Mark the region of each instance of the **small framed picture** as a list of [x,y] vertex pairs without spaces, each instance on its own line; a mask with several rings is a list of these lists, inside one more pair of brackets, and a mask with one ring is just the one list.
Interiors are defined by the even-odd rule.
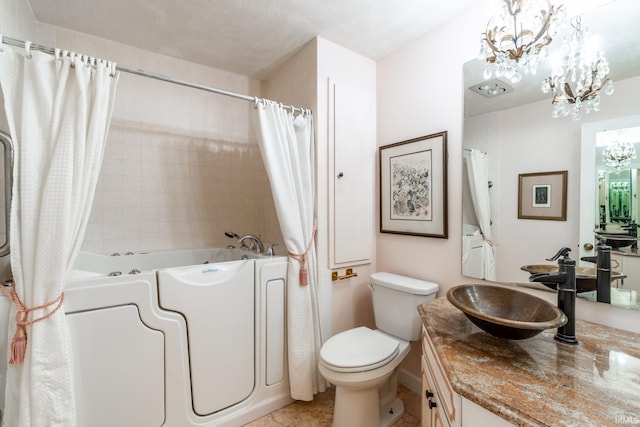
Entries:
[[524,219],[553,220],[566,221],[567,213],[567,183],[568,171],[555,171],[551,172],[544,172],[523,174],[519,174],[518,197],[518,219]]
[[447,131],[384,146],[379,148],[380,172],[380,232],[444,238],[448,238],[447,153]]
[[551,185],[547,184],[539,185],[533,184],[533,192],[532,196],[533,198],[533,207],[542,207],[547,208],[551,207],[551,202],[550,198],[551,190]]

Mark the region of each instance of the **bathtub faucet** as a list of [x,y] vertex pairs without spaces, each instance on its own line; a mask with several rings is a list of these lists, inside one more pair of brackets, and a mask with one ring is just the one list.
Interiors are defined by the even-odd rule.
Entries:
[[[247,247],[250,249],[255,249],[259,253],[264,253],[264,246],[262,241],[260,237],[250,234],[248,234],[238,238],[238,242],[243,246]],[[251,242],[249,246],[245,245],[244,240],[248,240]]]

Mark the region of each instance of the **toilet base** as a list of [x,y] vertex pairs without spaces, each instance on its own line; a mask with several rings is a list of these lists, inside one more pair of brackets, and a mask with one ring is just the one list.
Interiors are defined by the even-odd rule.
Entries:
[[378,391],[377,387],[370,387],[364,390],[355,390],[342,387],[336,385],[336,390],[333,419],[332,427],[371,427],[380,425],[380,410],[378,404]]
[[[340,387],[336,387],[336,405],[334,408],[334,415],[332,427],[369,427],[374,426],[389,427],[403,415],[404,411],[404,405],[401,399],[397,397],[384,407],[378,409],[374,406],[378,401],[378,391],[373,389],[355,394]],[[361,410],[354,412],[352,405],[357,405]],[[349,406],[344,404],[349,401]]]
[[397,398],[385,407],[380,409],[380,427],[389,427],[403,415],[404,411],[404,404],[400,398]]

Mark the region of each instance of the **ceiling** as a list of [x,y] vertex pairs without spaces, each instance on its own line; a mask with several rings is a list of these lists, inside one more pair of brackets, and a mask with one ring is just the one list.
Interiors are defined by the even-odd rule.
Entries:
[[290,56],[315,36],[319,36],[375,60],[379,59],[423,35],[467,8],[477,4],[477,0],[404,0],[400,2],[385,0],[131,0],[28,0],[38,21],[162,54],[260,79],[264,78]]

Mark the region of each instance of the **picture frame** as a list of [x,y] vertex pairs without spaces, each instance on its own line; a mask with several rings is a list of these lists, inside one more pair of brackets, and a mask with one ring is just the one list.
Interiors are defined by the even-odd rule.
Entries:
[[518,189],[518,219],[525,219],[567,221],[567,188],[568,170],[561,171],[543,172],[519,174]]
[[442,238],[448,238],[448,212],[447,165],[448,161],[447,142],[447,130],[432,134],[379,147],[380,209],[380,232],[398,234]]

